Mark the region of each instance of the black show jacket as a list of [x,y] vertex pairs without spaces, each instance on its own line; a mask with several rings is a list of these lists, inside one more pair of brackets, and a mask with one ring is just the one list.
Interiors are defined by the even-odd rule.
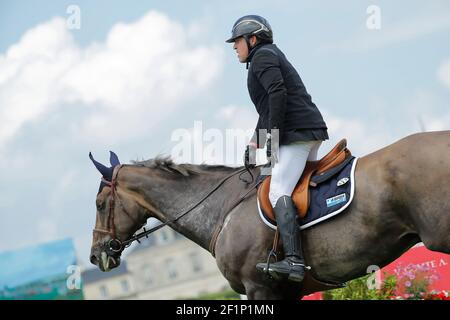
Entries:
[[328,139],[327,127],[319,110],[313,102],[296,70],[277,46],[273,44],[260,44],[252,49],[247,60],[250,65],[248,72],[248,79],[247,83],[250,96],[259,115],[258,121],[252,141],[257,142],[259,147],[263,147],[265,142],[258,139],[258,129],[279,129],[280,137],[280,145],[287,144],[298,141],[324,140]]

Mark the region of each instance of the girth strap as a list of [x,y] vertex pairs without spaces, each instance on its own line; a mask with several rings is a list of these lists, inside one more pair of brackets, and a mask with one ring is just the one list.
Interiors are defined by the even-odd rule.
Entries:
[[243,195],[229,210],[222,212],[215,230],[213,233],[210,243],[209,247],[209,251],[210,251],[213,257],[215,257],[215,247],[217,240],[218,237],[221,231],[226,218],[230,212],[244,200],[252,191],[256,190],[256,185],[255,185]]

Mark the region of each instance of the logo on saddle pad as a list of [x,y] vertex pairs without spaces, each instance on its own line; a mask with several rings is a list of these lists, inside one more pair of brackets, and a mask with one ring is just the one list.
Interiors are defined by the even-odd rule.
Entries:
[[[303,230],[316,225],[346,211],[346,209],[351,203],[354,197],[355,189],[355,170],[358,158],[351,156],[350,160],[345,162],[345,165],[334,172],[331,172],[327,177],[327,172],[322,176],[316,176],[317,185],[309,187],[308,201],[309,205],[307,214],[299,220],[299,227]],[[263,222],[272,229],[276,230],[277,226],[274,217],[269,214],[271,205],[268,197],[269,185],[270,181],[264,180],[258,190],[257,205],[259,214]],[[266,200],[267,207],[266,209],[262,199]],[[341,181],[339,186],[337,183]]]
[[337,182],[337,186],[341,186],[348,182],[349,180],[349,178],[345,177],[341,179]]
[[344,193],[339,195],[326,199],[327,207],[331,207],[336,205],[338,204],[346,201],[346,194]]

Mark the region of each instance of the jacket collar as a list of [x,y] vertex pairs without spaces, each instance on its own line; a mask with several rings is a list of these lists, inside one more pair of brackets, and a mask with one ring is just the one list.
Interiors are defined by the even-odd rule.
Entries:
[[269,45],[271,44],[269,43],[265,42],[267,43],[260,43],[256,45],[256,46],[252,48],[248,56],[246,61],[248,65],[250,63],[252,58],[259,49],[264,46]]

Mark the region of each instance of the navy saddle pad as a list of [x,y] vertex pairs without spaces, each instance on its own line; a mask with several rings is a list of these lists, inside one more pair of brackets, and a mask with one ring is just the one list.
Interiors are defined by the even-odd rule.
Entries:
[[[353,199],[355,191],[355,183],[354,174],[358,158],[351,156],[351,160],[342,168],[331,176],[326,180],[318,183],[317,187],[309,187],[310,203],[306,216],[302,219],[298,220],[301,230],[305,229],[317,224],[341,213],[349,206]],[[257,199],[258,209],[260,216],[264,223],[273,229],[276,229],[276,222],[268,218],[259,206],[259,202]]]

